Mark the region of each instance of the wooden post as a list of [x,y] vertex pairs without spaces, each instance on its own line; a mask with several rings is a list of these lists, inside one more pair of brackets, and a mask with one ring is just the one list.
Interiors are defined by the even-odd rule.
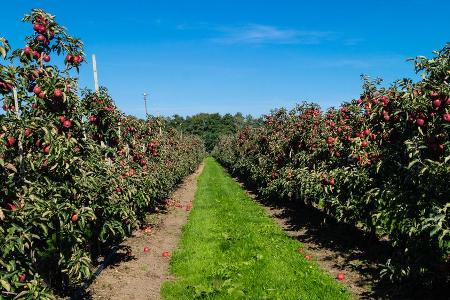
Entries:
[[99,92],[99,88],[97,74],[96,57],[94,53],[92,56],[93,70],[94,78],[95,90],[97,94]]
[[147,119],[148,117],[147,102],[147,98],[148,94],[144,92],[144,97],[145,113]]

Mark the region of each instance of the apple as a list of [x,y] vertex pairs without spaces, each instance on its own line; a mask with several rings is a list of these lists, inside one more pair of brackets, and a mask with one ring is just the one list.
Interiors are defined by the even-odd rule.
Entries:
[[33,89],[33,92],[37,95],[39,95],[41,92],[42,91],[40,87],[36,85]]
[[59,119],[61,123],[64,123],[65,119],[66,120],[65,116],[60,116]]
[[363,141],[362,140],[361,145],[363,148],[367,147],[369,143],[367,142],[369,141]]
[[72,122],[70,120],[66,120],[63,122],[63,126],[66,128],[70,128],[72,126]]
[[74,222],[76,222],[78,219],[78,215],[77,214],[73,214],[71,217],[71,221]]
[[450,122],[450,113],[445,113],[443,116],[443,120],[447,122]]
[[59,98],[62,96],[62,91],[59,89],[55,89],[54,92],[54,97]]
[[311,260],[312,257],[309,255],[305,255],[305,259],[307,260]]
[[7,145],[8,147],[12,147],[14,146],[16,142],[16,138],[12,136],[9,136],[7,139]]
[[30,55],[31,51],[32,51],[30,47],[25,47],[24,50],[24,54],[28,56]]
[[390,120],[390,116],[387,114],[386,113],[383,117],[385,121],[389,121]]
[[441,106],[442,102],[440,99],[436,99],[432,101],[433,105],[435,108],[439,108]]
[[345,279],[345,274],[343,272],[339,272],[337,275],[336,279],[340,281],[344,281]]
[[7,205],[9,206],[10,210],[15,211],[17,208],[18,207],[14,204],[8,203]]
[[162,254],[163,257],[169,257],[170,255],[171,254],[167,251],[164,251]]
[[146,247],[144,247],[143,251],[145,252],[149,252],[150,250],[150,248]]
[[38,95],[38,97],[42,99],[45,98],[45,93],[44,92],[40,92]]
[[39,59],[41,55],[40,54],[38,51],[34,50],[32,53],[34,59],[35,58],[37,61]]
[[33,103],[32,106],[33,109],[36,109],[38,107],[37,103]]
[[40,42],[44,42],[46,40],[45,36],[42,35],[38,35],[36,38],[37,41]]
[[19,282],[21,282],[21,283],[25,282],[26,278],[26,274],[23,274],[19,275]]
[[45,146],[43,149],[43,153],[45,154],[49,154],[50,150],[50,146]]
[[72,60],[72,56],[69,54],[67,54],[65,59],[68,63],[69,62]]
[[417,118],[419,119],[416,119],[416,124],[419,126],[423,126],[425,124],[425,120],[421,118]]
[[32,132],[30,128],[25,128],[24,130],[24,134],[27,138],[28,137],[32,134]]
[[43,58],[43,59],[45,62],[49,62],[51,58],[50,57],[49,55],[45,55]]
[[335,184],[335,179],[333,178],[329,180],[329,184],[332,186],[336,185]]
[[95,123],[97,119],[95,115],[91,115],[89,118],[89,122],[91,123]]
[[368,135],[369,135],[371,131],[369,130],[371,129],[364,129],[363,132],[363,134],[367,136]]

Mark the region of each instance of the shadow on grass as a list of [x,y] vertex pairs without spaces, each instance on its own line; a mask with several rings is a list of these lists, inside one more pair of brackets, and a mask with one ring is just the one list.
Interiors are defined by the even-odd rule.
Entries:
[[406,283],[402,285],[391,283],[380,279],[380,272],[382,267],[394,251],[390,243],[386,238],[381,240],[354,226],[340,222],[314,207],[305,205],[302,201],[289,200],[277,198],[264,198],[258,195],[257,188],[253,183],[245,180],[243,176],[234,177],[249,193],[254,200],[269,209],[269,214],[282,224],[288,234],[306,245],[326,263],[321,265],[330,266],[327,271],[332,271],[332,268],[340,270],[351,270],[356,276],[347,275],[352,278],[347,282],[358,288],[351,288],[359,299],[448,299],[447,286],[431,288],[421,287],[413,283]]

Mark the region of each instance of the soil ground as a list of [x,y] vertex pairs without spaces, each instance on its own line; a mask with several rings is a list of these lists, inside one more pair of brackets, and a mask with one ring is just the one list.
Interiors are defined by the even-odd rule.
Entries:
[[360,231],[342,225],[324,222],[326,217],[319,211],[309,207],[299,207],[292,203],[283,203],[277,206],[275,202],[264,201],[259,198],[252,189],[237,178],[235,178],[253,199],[263,207],[266,211],[285,231],[288,235],[300,241],[304,246],[304,253],[309,256],[324,270],[335,276],[339,273],[344,273],[345,277],[344,283],[352,294],[354,299],[379,299],[387,296],[385,289],[377,290],[376,284],[381,264],[384,260],[384,246],[382,242],[369,240]]
[[[161,254],[166,251],[172,253],[176,248],[180,239],[182,226],[187,222],[188,215],[192,205],[197,186],[197,177],[202,172],[203,164],[195,173],[187,177],[167,201],[167,210],[158,214],[150,215],[149,224],[146,228],[137,231],[120,245],[119,249],[108,266],[99,275],[88,289],[88,297],[92,299],[125,299],[129,300],[136,299],[160,299],[160,288],[163,282],[171,278],[169,274],[169,263],[170,257],[165,257]],[[143,251],[145,247],[149,247],[148,252]]]

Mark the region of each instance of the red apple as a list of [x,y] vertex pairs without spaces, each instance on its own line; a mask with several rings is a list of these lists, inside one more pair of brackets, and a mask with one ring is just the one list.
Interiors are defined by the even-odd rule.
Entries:
[[73,214],[71,217],[71,221],[74,222],[76,222],[78,219],[78,215],[77,214]]
[[42,99],[45,98],[45,93],[44,92],[40,92],[38,95],[38,97]]
[[37,41],[40,42],[44,42],[46,40],[45,36],[42,35],[38,35],[36,38]]
[[33,58],[37,59],[36,60],[40,58],[41,55],[40,54],[38,51],[35,50],[32,52]]
[[441,99],[436,99],[432,101],[433,105],[435,108],[439,108],[440,107],[442,103]]
[[45,55],[43,58],[43,59],[45,62],[49,62],[51,58],[50,57],[49,55]]
[[65,119],[66,120],[65,116],[60,116],[59,119],[61,123],[64,123]]
[[33,92],[37,95],[39,95],[41,92],[42,91],[40,87],[36,85],[33,89]]
[[344,281],[345,279],[345,274],[343,272],[339,272],[337,275],[336,279],[340,281]]
[[66,128],[70,128],[72,126],[72,122],[70,120],[66,120],[63,122],[63,126]]
[[54,92],[54,97],[58,98],[62,96],[62,91],[59,89],[55,89]]
[[149,252],[150,250],[150,248],[146,247],[144,247],[143,251],[145,252]]
[[31,51],[32,51],[30,47],[25,47],[24,50],[24,54],[28,56],[30,55]]
[[419,126],[423,126],[425,124],[425,120],[421,118],[417,118],[419,119],[416,119],[416,124]]
[[19,282],[21,282],[21,283],[25,282],[26,278],[26,274],[23,274],[19,275]]
[[32,132],[30,128],[25,128],[24,130],[24,134],[27,138],[28,137],[32,134]]
[[447,122],[450,122],[450,113],[445,113],[443,116],[443,120]]
[[95,115],[91,115],[89,118],[89,122],[91,123],[95,123],[97,119]]
[[68,63],[69,62],[72,60],[72,56],[69,54],[67,54],[65,59]]
[[7,139],[7,145],[8,147],[12,147],[14,146],[16,142],[16,138],[12,136],[9,136]]
[[335,179],[333,178],[329,180],[329,184],[332,186],[336,185],[335,184]]
[[43,153],[45,154],[49,154],[50,150],[50,146],[45,146],[43,149]]
[[164,251],[162,254],[163,257],[169,257],[170,255],[171,254],[167,251]]
[[362,140],[361,145],[363,148],[367,147],[369,143],[367,142],[369,141],[363,141]]

